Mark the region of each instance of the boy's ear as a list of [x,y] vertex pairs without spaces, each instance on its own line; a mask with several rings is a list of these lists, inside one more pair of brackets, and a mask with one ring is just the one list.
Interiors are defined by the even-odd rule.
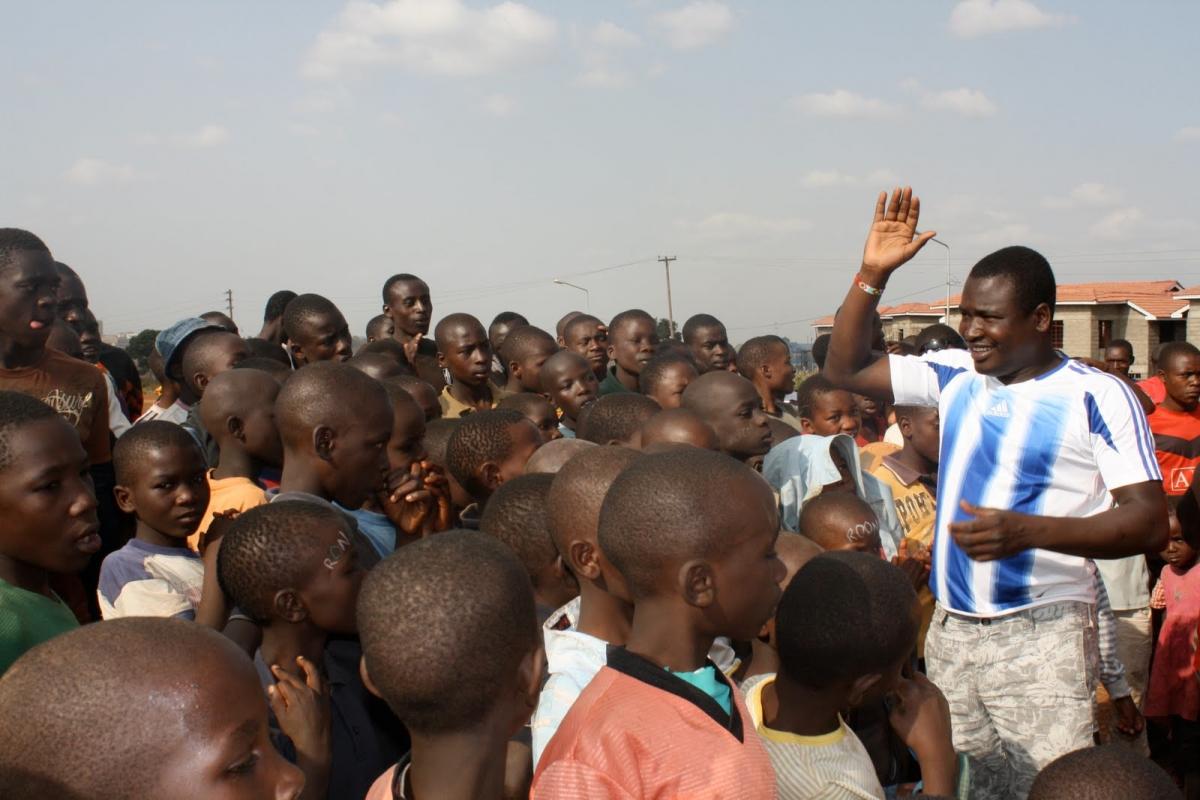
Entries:
[[582,540],[572,540],[567,548],[569,567],[579,577],[594,581],[600,577],[600,568],[596,556],[596,547],[593,543]]
[[804,416],[800,418],[801,429],[802,433],[809,434],[814,434],[815,432],[814,428],[810,420]]
[[481,483],[488,488],[489,492],[494,492],[504,481],[499,463],[491,461],[486,461],[479,467],[477,475]]
[[439,349],[437,353],[437,358],[438,366],[443,369],[447,369],[446,359],[444,353]]
[[314,451],[318,457],[325,461],[332,461],[333,453],[335,448],[336,432],[331,428],[327,426],[318,426],[312,430],[312,438]]
[[544,647],[540,644],[527,654],[520,664],[518,670],[518,689],[523,696],[527,710],[522,720],[523,725],[536,707],[539,699],[542,680],[546,666]]
[[231,415],[226,420],[226,427],[228,432],[236,439],[244,443],[245,441],[245,427],[244,422],[239,416]]
[[691,560],[686,562],[679,568],[678,577],[679,584],[678,588],[686,602],[690,605],[700,608],[706,608],[712,605],[716,600],[716,587],[715,576],[709,563],[702,560]]
[[290,623],[296,623],[304,621],[308,616],[307,610],[298,592],[294,589],[284,589],[276,592],[273,598],[273,610],[281,618]]
[[289,340],[288,344],[294,363],[303,365],[307,363],[303,353],[302,347]]
[[370,694],[378,698],[382,699],[382,695],[370,677],[366,661],[365,655],[360,658],[359,669],[359,674],[364,686]]
[[521,365],[519,361],[511,361],[507,363],[508,373],[519,380],[521,376]]
[[881,673],[871,673],[866,675],[861,676],[853,681],[850,688],[848,705],[852,708],[857,707],[876,685],[882,680],[883,676]]
[[610,360],[615,360],[615,346],[610,343],[607,347],[607,353]]
[[196,387],[198,393],[202,394],[209,381],[209,376],[202,372],[197,372],[191,376],[191,384]]
[[122,512],[130,514],[135,513],[136,507],[133,498],[131,489],[117,484],[113,489],[115,501]]

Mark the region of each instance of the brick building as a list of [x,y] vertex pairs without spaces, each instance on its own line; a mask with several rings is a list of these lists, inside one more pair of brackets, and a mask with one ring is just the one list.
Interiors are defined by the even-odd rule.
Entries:
[[[1200,344],[1200,285],[1186,288],[1174,280],[1146,281],[1101,282],[1059,285],[1052,333],[1055,345],[1070,355],[1100,358],[1108,342],[1114,339],[1126,339],[1133,345],[1135,360],[1130,373],[1142,378],[1149,374],[1153,354],[1160,343],[1186,339]],[[895,306],[881,306],[879,310],[887,340],[897,340],[916,333],[927,325],[944,320],[946,301],[941,299],[926,303],[906,303]],[[818,319],[813,325],[816,336],[832,330],[833,316]],[[957,309],[958,295],[950,297],[949,324],[957,328],[959,320]]]

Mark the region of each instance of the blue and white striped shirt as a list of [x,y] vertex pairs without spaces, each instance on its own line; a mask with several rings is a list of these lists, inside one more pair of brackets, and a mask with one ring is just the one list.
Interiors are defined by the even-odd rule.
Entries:
[[930,584],[940,604],[957,613],[989,618],[1063,600],[1096,601],[1085,559],[1039,549],[1030,550],[999,561],[974,562],[954,543],[948,525],[971,518],[959,505],[963,499],[974,505],[1056,517],[1089,517],[1112,507],[1111,491],[1126,485],[1161,479],[1146,418],[1131,390],[1118,378],[1067,359],[1041,377],[1008,385],[976,372],[968,351],[944,350],[921,357],[891,356],[889,365],[896,404],[938,406],[942,422],[936,528]]

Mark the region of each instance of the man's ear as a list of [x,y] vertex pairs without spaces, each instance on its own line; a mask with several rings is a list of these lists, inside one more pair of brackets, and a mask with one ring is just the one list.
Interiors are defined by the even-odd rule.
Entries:
[[244,444],[246,439],[244,422],[239,416],[231,415],[226,420],[226,426],[228,433]]
[[1047,304],[1043,303],[1035,308],[1034,312],[1036,330],[1040,333],[1045,333],[1050,331],[1052,322],[1052,311]]
[[504,481],[500,465],[493,461],[486,461],[478,469],[477,475],[481,483],[488,488],[489,492],[494,492]]
[[371,695],[382,699],[382,695],[370,677],[366,661],[365,655],[360,658],[359,669],[359,674],[364,686]]
[[508,374],[520,380],[522,370],[520,361],[511,361],[507,363]]
[[597,558],[596,547],[593,543],[582,540],[574,540],[569,543],[567,550],[568,558],[568,565],[575,574],[581,578],[594,581],[600,577],[601,572]]
[[607,347],[607,353],[610,361],[615,360],[615,348],[614,344],[610,343]]
[[854,680],[850,687],[849,700],[848,704],[851,708],[856,707],[862,703],[864,699],[878,683],[882,680],[883,676],[881,673],[871,673],[860,677]]
[[690,605],[700,608],[706,608],[715,603],[717,594],[714,575],[710,564],[702,560],[693,559],[684,563],[679,569],[677,578],[680,591],[686,602]]
[[336,442],[336,432],[331,428],[327,426],[318,426],[312,430],[312,439],[314,451],[318,457],[325,461],[332,461],[334,451]]
[[202,394],[209,381],[209,376],[202,372],[197,372],[191,376],[191,383],[196,389],[198,394]]
[[288,344],[294,363],[298,365],[303,365],[307,363],[302,347],[289,340]]
[[116,485],[113,490],[115,499],[118,506],[122,512],[130,514],[135,513],[136,506],[133,500],[132,492],[130,488],[120,485]]
[[443,369],[447,369],[448,368],[446,363],[445,354],[439,349],[437,353],[437,358],[438,366]]
[[911,437],[912,427],[912,420],[907,416],[897,417],[897,425],[901,434],[904,439],[907,439]]
[[303,601],[297,591],[293,589],[284,589],[276,592],[273,598],[273,610],[279,617],[288,622],[293,623],[303,622],[309,616]]

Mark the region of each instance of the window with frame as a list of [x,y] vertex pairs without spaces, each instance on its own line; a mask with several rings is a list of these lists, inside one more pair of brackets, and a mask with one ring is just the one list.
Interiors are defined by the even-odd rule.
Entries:
[[1106,349],[1112,340],[1112,328],[1113,324],[1111,320],[1097,320],[1097,332],[1098,348],[1102,350]]
[[1063,349],[1064,335],[1064,323],[1060,320],[1052,320],[1050,332],[1051,334],[1052,347],[1059,350]]

